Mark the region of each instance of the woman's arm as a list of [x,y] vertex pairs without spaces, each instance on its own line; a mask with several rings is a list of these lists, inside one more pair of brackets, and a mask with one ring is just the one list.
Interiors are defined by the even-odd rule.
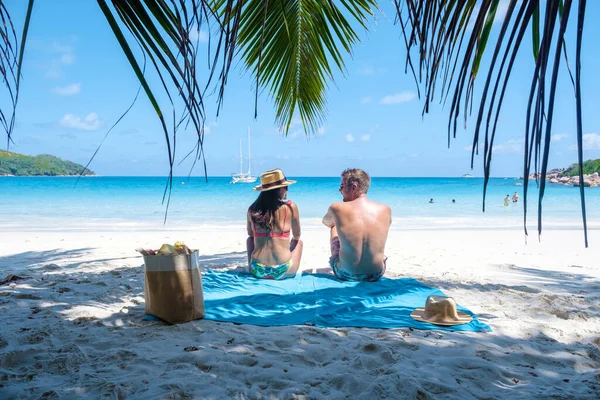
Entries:
[[298,207],[294,202],[290,206],[292,213],[292,222],[291,220],[292,225],[291,229],[292,233],[292,239],[290,243],[290,251],[294,251],[300,239],[301,233],[300,220]]
[[254,250],[254,233],[251,219],[250,212],[248,212],[247,215],[247,231],[248,237],[246,243],[247,247],[247,251],[248,265],[250,265],[251,259],[252,254]]
[[294,203],[291,204],[292,215],[292,219],[291,223],[292,223],[291,229],[292,233],[292,240],[299,240],[301,235],[301,227],[300,222],[299,211],[297,205]]
[[252,237],[254,236],[254,232],[251,217],[249,210],[247,213],[247,231],[248,237]]

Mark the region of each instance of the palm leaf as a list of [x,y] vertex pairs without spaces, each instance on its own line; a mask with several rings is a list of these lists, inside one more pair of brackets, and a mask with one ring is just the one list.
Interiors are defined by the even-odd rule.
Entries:
[[577,143],[579,171],[579,176],[580,186],[579,184],[584,233],[585,237],[584,237],[586,248],[588,244],[585,197],[583,179],[583,146],[582,139],[583,135],[582,120],[581,95],[581,52],[583,32],[583,28],[585,16],[586,4],[586,0],[579,0],[577,32],[576,55],[575,78],[576,113],[577,115]]
[[2,40],[0,42],[0,72],[10,96],[12,109],[10,120],[6,117],[6,114],[0,109],[0,122],[7,135],[7,151],[12,139],[12,135],[14,127],[19,94],[19,90],[23,57],[34,3],[34,0],[29,0],[25,17],[20,43],[19,51],[15,51],[19,45],[12,21],[3,1],[0,0],[0,17],[4,29],[0,29],[0,36]]
[[[203,93],[196,78],[196,67],[197,49],[189,37],[189,31],[202,23],[208,15],[204,1],[192,1],[191,5],[184,2],[157,0],[143,0],[112,1],[112,9],[107,5],[105,0],[97,0],[123,51],[134,71],[162,126],[168,154],[169,166],[169,173],[163,197],[167,204],[165,215],[166,221],[172,186],[173,169],[176,153],[177,133],[180,128],[190,126],[197,136],[197,159],[203,159],[205,176],[207,178],[206,165],[203,152],[205,115],[204,110]],[[149,85],[129,44],[132,39],[140,46],[143,56],[148,58],[161,83],[162,91],[166,94],[172,110],[170,128],[162,108],[159,104],[153,90]],[[178,120],[174,102],[176,95],[184,106],[184,110]],[[129,32],[129,37],[124,34],[122,26]]]
[[[524,137],[523,189],[524,219],[524,228],[527,235],[527,205],[528,179],[532,168],[540,173],[537,231],[542,233],[542,211],[546,174],[549,160],[550,136],[552,128],[556,89],[562,51],[568,67],[566,44],[570,10],[574,0],[547,0],[544,8],[540,7],[539,0],[510,1],[508,10],[503,18],[500,33],[494,39],[490,36],[498,5],[497,0],[395,0],[397,15],[407,48],[407,65],[413,65],[413,57],[418,59],[418,73],[413,73],[416,80],[425,86],[424,112],[428,112],[437,81],[442,78],[441,102],[450,95],[451,103],[448,127],[448,139],[456,136],[459,115],[463,115],[465,127],[473,105],[474,84],[481,69],[487,68],[486,78],[478,108],[473,139],[472,164],[479,147],[481,129],[485,128],[484,147],[484,189],[483,207],[485,211],[485,195],[489,180],[495,135],[507,85],[510,79],[514,62],[524,40],[526,29],[531,29],[535,69],[532,76]],[[579,57],[586,1],[579,0],[578,24],[576,50]],[[580,77],[574,80],[578,118],[581,118]],[[483,56],[490,42],[496,40],[490,63],[483,66]],[[587,243],[587,229],[584,194],[581,187],[582,216],[586,247]],[[579,160],[581,165],[582,130],[578,119],[578,132]],[[576,76],[581,67],[579,58],[576,68]],[[493,87],[491,97],[488,91]]]
[[[267,88],[274,98],[277,123],[284,132],[288,133],[293,117],[298,113],[307,132],[316,132],[323,123],[326,112],[326,91],[328,81],[332,80],[334,68],[344,72],[344,53],[349,54],[358,37],[353,27],[353,22],[366,29],[368,19],[377,3],[373,0],[340,1],[341,7],[332,1],[306,0],[229,1],[219,0],[215,6],[221,16],[229,12],[229,18],[222,17],[227,46],[224,56],[226,61],[230,60],[238,46],[246,67],[255,75],[257,84],[257,97],[259,88]],[[223,70],[221,77],[227,76],[227,70]]]

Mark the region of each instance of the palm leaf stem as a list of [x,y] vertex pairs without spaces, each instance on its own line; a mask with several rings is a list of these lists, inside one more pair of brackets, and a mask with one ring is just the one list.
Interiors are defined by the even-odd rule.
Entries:
[[[543,155],[541,169],[539,197],[538,202],[538,235],[542,234],[542,202],[545,192],[547,168],[552,130],[551,132],[554,109],[554,105],[556,92],[556,86],[560,65],[562,46],[564,36],[568,23],[572,0],[565,0],[562,15],[560,19],[560,26],[558,36],[557,45],[555,51],[554,62],[551,80],[546,126],[544,140]],[[584,185],[582,180],[579,185]],[[580,171],[583,171],[581,166]]]
[[[104,0],[97,0],[100,7],[115,36],[126,56],[155,111],[161,123],[167,146],[170,167],[165,195],[168,187],[169,198],[167,202],[167,207],[165,213],[165,223],[167,217],[168,207],[170,200],[170,194],[172,189],[173,165],[173,155],[168,131],[163,113],[138,64],[123,34],[109,8]],[[164,202],[164,194],[163,199]]]
[[582,140],[583,136],[582,119],[581,94],[581,54],[583,30],[586,6],[586,0],[579,0],[577,31],[575,78],[575,89],[577,128],[577,147],[579,167],[579,185],[584,235],[585,247],[588,248],[588,240],[587,223],[583,171],[583,144]]

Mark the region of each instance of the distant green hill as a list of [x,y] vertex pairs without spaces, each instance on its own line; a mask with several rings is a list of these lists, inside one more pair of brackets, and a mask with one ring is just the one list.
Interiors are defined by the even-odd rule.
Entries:
[[[597,172],[600,174],[600,159],[593,160],[588,160],[583,162],[583,174],[589,175]],[[575,176],[579,174],[579,164],[575,163],[570,166],[558,176]]]
[[[70,161],[63,160],[55,156],[49,155],[28,156],[0,150],[0,176],[4,175],[27,176],[61,176],[78,175],[84,170],[84,166]],[[86,169],[82,175],[96,175],[91,171]]]

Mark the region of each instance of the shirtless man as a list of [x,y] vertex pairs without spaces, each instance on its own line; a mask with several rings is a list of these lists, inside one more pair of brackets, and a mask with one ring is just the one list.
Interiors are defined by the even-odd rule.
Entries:
[[343,197],[343,202],[332,203],[323,219],[322,223],[331,229],[330,239],[331,249],[330,265],[336,277],[342,280],[359,281],[376,281],[382,277],[386,268],[386,259],[384,251],[391,221],[391,210],[389,206],[371,201],[367,197],[367,192],[370,186],[370,177],[366,172],[360,169],[346,169],[342,174],[342,180],[339,190]]

